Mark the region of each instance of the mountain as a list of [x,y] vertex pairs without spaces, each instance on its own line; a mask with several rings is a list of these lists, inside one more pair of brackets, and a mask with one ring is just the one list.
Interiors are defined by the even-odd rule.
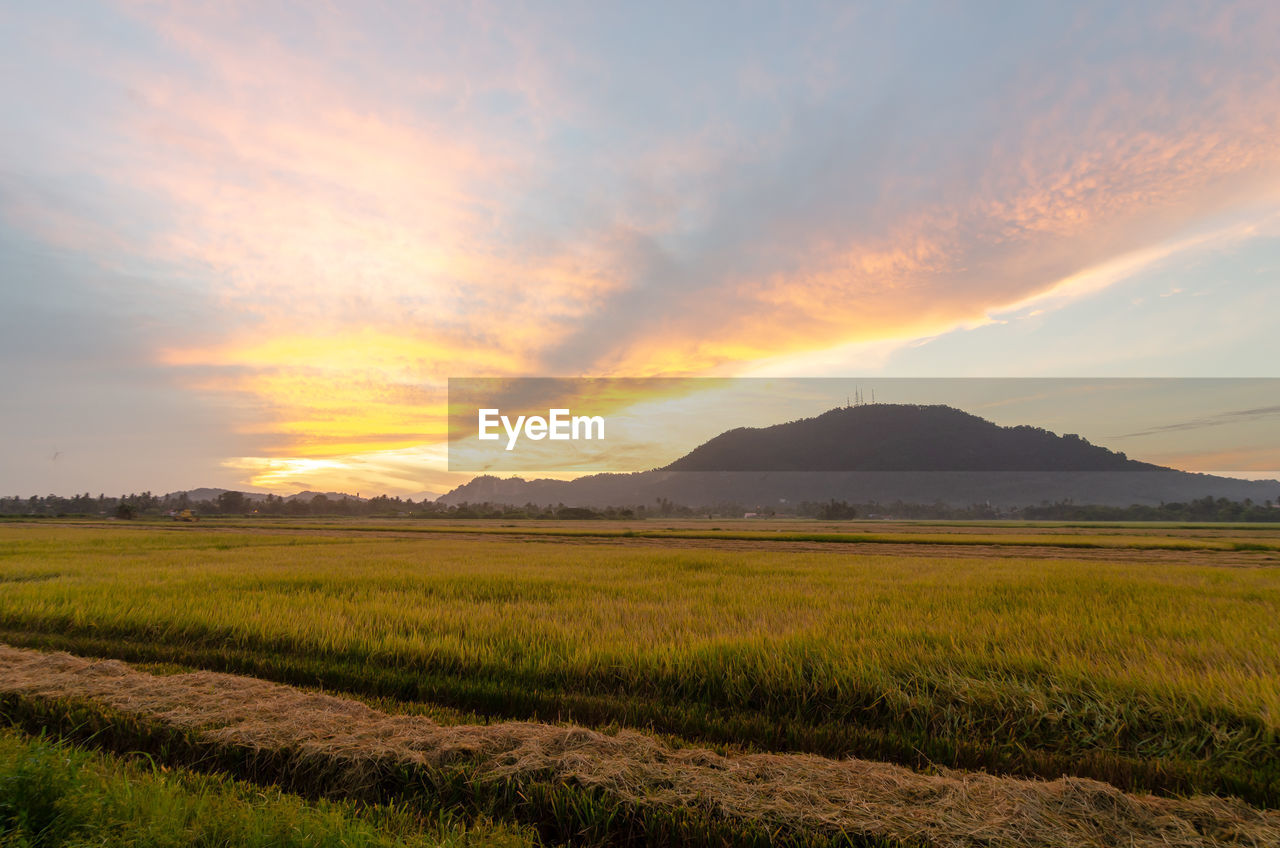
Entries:
[[724,432],[662,469],[628,474],[597,474],[569,481],[481,476],[439,498],[439,503],[502,503],[599,507],[651,504],[660,499],[691,507],[730,503],[763,506],[810,501],[941,503],[960,507],[985,502],[1008,508],[1068,500],[1078,503],[1122,506],[1187,501],[1206,496],[1261,502],[1280,496],[1280,482],[1250,481],[1183,472],[1133,460],[1073,435],[1061,436],[1033,426],[1005,427],[945,406],[867,405],[833,410],[816,417],[758,429],[740,428]]
[[1124,454],[1093,445],[1076,435],[1060,436],[1043,429],[1028,426],[1002,427],[977,416],[946,406],[878,404],[834,409],[816,417],[763,428],[738,428],[721,434],[662,469],[669,471],[1106,471],[1166,470],[1158,466],[1127,459]]

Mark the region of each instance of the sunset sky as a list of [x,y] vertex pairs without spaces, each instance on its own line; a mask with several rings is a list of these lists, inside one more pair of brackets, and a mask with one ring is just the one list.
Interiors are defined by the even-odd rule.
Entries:
[[[47,3],[0,3],[0,495],[161,492],[207,485],[265,491],[442,492],[471,476],[447,472],[445,381],[462,376],[1280,377],[1280,3],[792,3]],[[1197,417],[1193,397],[1167,423]]]

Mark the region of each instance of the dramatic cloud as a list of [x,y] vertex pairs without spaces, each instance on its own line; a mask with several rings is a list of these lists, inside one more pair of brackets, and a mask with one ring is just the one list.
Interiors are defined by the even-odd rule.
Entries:
[[[214,416],[241,452],[222,456],[215,471],[279,490],[322,478],[412,491],[415,464],[437,462],[445,421],[444,383],[449,376],[731,374],[866,354],[1001,320],[1010,310],[1061,309],[1225,231],[1238,232],[1280,210],[1280,12],[1271,4],[1143,4],[1010,8],[995,14],[924,3],[855,10],[818,4],[748,12],[735,4],[659,7],[365,4],[126,4],[58,14],[35,7],[0,10],[0,104],[13,118],[0,144],[0,223],[22,250],[56,252],[101,270],[79,275],[83,303],[124,302],[109,318],[135,351],[137,385],[171,387]],[[65,291],[54,281],[25,308],[36,322]],[[24,383],[28,406],[49,405],[50,389]],[[72,365],[83,357],[70,344],[50,354]],[[0,285],[27,285],[11,272],[0,272]]]

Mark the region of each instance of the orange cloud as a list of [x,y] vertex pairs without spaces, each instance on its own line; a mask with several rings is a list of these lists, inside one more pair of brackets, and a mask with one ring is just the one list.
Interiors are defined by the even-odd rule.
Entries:
[[201,390],[243,396],[256,400],[265,414],[249,426],[251,431],[274,437],[271,453],[330,457],[442,442],[446,432],[446,403],[443,379],[451,368],[496,371],[513,371],[521,362],[515,354],[490,348],[478,352],[457,340],[396,336],[367,328],[328,335],[267,337],[201,349],[185,348],[163,351],[161,362],[190,371],[192,384]]
[[444,471],[444,458],[441,450],[433,448],[405,449],[354,453],[333,457],[290,456],[278,457],[242,457],[226,460],[223,465],[245,475],[245,482],[256,488],[285,492],[304,490],[323,491],[342,491],[367,495],[381,493],[416,495],[423,492],[442,493],[466,482],[470,475]]
[[1195,228],[1229,210],[1255,207],[1263,218],[1280,208],[1280,150],[1272,141],[1280,132],[1280,120],[1252,113],[1225,116],[1219,126],[1184,128],[1185,135],[1140,133],[1131,138],[1107,138],[1073,158],[1065,140],[1040,145],[1059,151],[1060,162],[1045,154],[1012,169],[997,157],[981,192],[954,207],[942,204],[900,220],[881,238],[850,232],[845,242],[823,230],[792,247],[799,260],[783,271],[728,275],[712,285],[674,293],[669,318],[627,338],[627,345],[606,353],[603,360],[612,372],[697,374],[736,368],[764,358],[798,356],[840,346],[919,338],[992,321],[990,315],[1033,302],[1064,303],[1096,292],[1180,250],[1222,237],[1225,231],[1198,232]]

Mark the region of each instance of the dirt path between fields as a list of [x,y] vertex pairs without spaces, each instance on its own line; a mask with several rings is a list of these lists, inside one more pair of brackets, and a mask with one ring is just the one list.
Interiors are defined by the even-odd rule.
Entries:
[[[78,525],[119,530],[230,533],[253,535],[297,535],[357,539],[397,539],[427,542],[437,539],[455,539],[552,544],[598,545],[666,549],[708,549],[712,550],[806,552],[867,556],[986,559],[1007,558],[1147,563],[1237,567],[1280,567],[1280,551],[1101,547],[1096,548],[1014,543],[973,544],[965,542],[846,542],[665,536],[602,536],[527,532],[491,532],[457,529],[400,530],[391,528],[362,529],[330,527],[304,528],[287,527],[211,526],[207,524],[144,525],[108,524]],[[10,526],[23,527],[50,526],[14,521]]]
[[64,654],[48,654],[0,645],[0,691],[37,699],[84,698],[127,714],[195,731],[208,740],[249,750],[291,750],[342,771],[353,787],[389,761],[423,769],[468,762],[481,777],[593,787],[611,797],[641,805],[708,808],[725,817],[803,831],[843,831],[938,846],[1127,846],[1159,848],[1223,845],[1280,846],[1280,812],[1259,810],[1236,800],[1203,796],[1179,799],[1128,794],[1101,782],[1076,778],[1042,781],[954,771],[930,776],[886,763],[795,754],[724,755],[698,748],[673,748],[650,736],[625,730],[613,734],[526,722],[446,727],[420,716],[389,715],[357,702],[245,677],[205,672],[155,677],[117,661],[95,661]]
[[[660,537],[581,537],[526,534],[515,537],[522,541],[588,544],[606,544],[673,549],[712,549],[742,551],[771,551],[816,552],[864,556],[936,557],[982,559],[994,557],[1009,558],[1054,559],[1119,562],[1148,562],[1247,567],[1280,566],[1280,553],[1251,551],[1144,549],[1109,548],[1078,548],[1051,546],[876,542],[820,542]],[[513,538],[484,534],[468,534],[473,538]]]
[[301,530],[289,528],[213,528],[205,526],[202,530],[248,533],[321,535],[344,538],[390,538],[426,541],[434,539],[458,539],[550,544],[597,545],[664,549],[703,549],[737,551],[813,552],[857,556],[879,556],[983,559],[992,557],[1089,561],[1128,562],[1244,567],[1280,567],[1280,551],[1235,551],[1216,549],[1197,550],[1113,548],[1089,548],[1048,545],[884,542],[841,542],[663,536],[604,536],[509,532],[500,533],[462,530],[367,530],[324,528]]

